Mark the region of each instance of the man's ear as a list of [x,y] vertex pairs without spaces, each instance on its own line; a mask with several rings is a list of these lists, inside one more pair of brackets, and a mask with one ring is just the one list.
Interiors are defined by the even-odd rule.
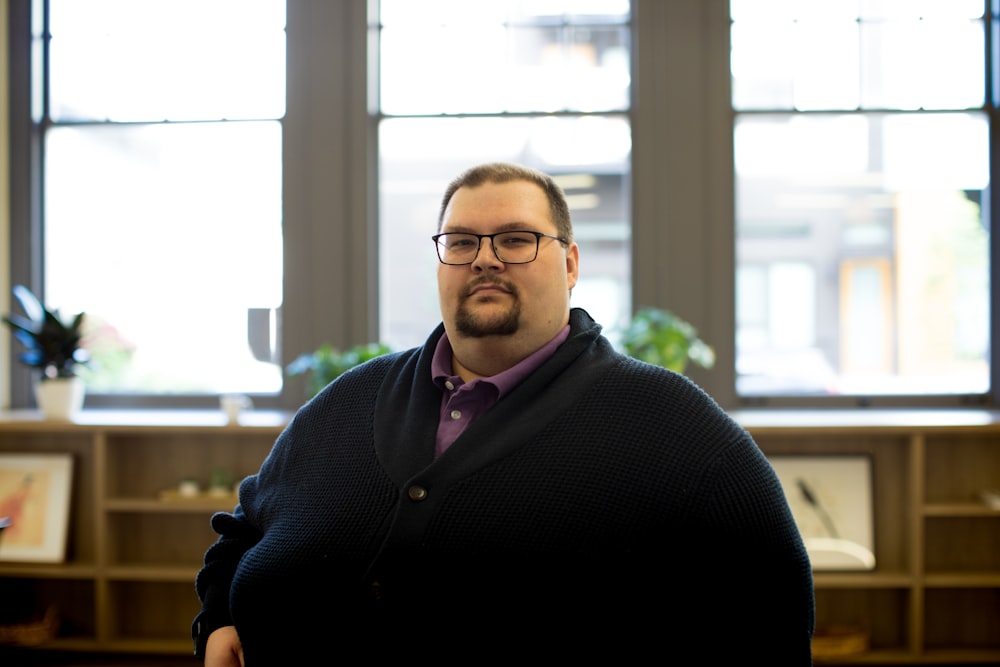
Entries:
[[571,292],[578,280],[579,274],[579,248],[577,243],[573,242],[567,249],[566,254],[566,263],[568,288]]

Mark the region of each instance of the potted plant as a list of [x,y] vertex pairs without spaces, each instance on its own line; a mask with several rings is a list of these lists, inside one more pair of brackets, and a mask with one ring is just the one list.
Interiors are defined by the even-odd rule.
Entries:
[[35,387],[36,401],[46,418],[68,420],[82,407],[85,389],[83,381],[77,374],[77,366],[88,362],[89,356],[83,345],[83,333],[84,313],[79,313],[69,320],[64,320],[57,310],[49,310],[26,286],[18,285],[13,288],[13,293],[23,310],[25,315],[10,314],[1,318],[11,329],[15,338],[26,348],[18,357],[21,362],[40,371]]
[[312,352],[301,355],[288,365],[286,370],[289,375],[294,376],[305,374],[309,375],[307,390],[309,398],[314,396],[334,379],[351,368],[364,362],[392,351],[386,344],[380,342],[356,345],[344,351],[340,351],[328,344],[324,344]]
[[690,362],[707,369],[714,365],[715,355],[713,348],[700,339],[694,326],[667,309],[644,307],[637,311],[622,335],[622,345],[626,354],[643,361],[664,367],[679,373],[684,373]]

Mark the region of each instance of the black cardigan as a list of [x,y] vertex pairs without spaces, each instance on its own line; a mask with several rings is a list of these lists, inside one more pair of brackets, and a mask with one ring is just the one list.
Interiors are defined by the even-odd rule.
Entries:
[[443,328],[439,327],[422,347],[377,358],[341,376],[300,410],[279,438],[258,473],[242,483],[237,510],[212,517],[219,539],[207,552],[196,586],[204,606],[195,623],[196,638],[229,623],[237,625],[249,665],[293,664],[297,656],[346,656],[353,647],[373,657],[395,655],[433,659],[534,656],[624,658],[654,652],[661,665],[698,651],[706,664],[739,664],[808,665],[814,614],[810,564],[775,474],[749,435],[687,378],[616,353],[584,310],[572,309],[570,336],[548,361],[467,429],[438,460],[432,459],[441,394],[431,380],[430,361]]

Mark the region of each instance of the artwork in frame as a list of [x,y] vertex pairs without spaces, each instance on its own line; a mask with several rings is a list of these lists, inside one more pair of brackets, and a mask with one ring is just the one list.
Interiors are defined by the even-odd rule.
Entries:
[[864,455],[774,455],[769,458],[778,476],[810,557],[813,570],[871,570],[875,569],[872,470],[871,457]]
[[0,518],[7,518],[8,524],[0,534],[0,561],[25,562],[62,562],[66,555],[73,462],[70,454],[40,454],[2,453],[0,457]]

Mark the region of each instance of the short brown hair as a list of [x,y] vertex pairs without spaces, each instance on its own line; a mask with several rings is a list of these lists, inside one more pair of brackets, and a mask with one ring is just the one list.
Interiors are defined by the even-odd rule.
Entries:
[[462,187],[476,187],[486,183],[500,184],[516,181],[526,181],[538,185],[544,192],[549,202],[551,215],[559,235],[569,243],[573,242],[573,234],[571,218],[567,201],[562,188],[548,175],[536,169],[512,163],[495,162],[478,165],[467,170],[451,181],[443,197],[438,218],[438,231],[440,231],[446,210],[455,192]]

